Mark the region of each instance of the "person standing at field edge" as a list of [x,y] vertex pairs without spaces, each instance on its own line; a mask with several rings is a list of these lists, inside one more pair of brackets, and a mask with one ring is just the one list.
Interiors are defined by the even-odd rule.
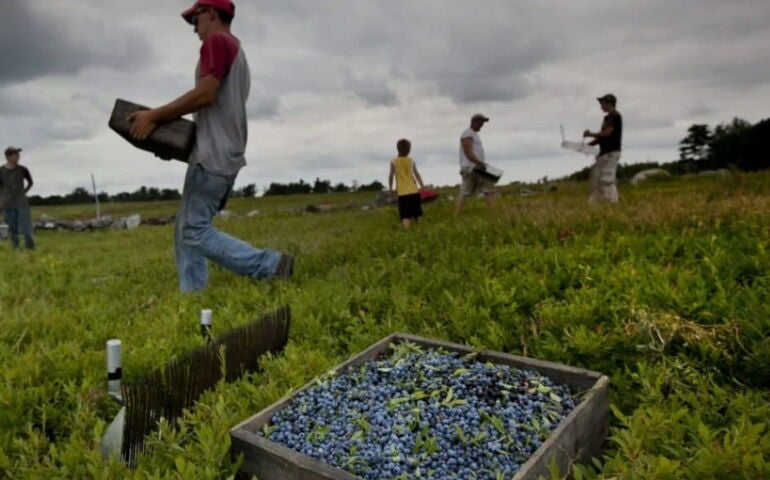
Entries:
[[262,250],[217,230],[212,224],[213,216],[224,207],[239,170],[245,165],[245,151],[247,139],[247,125],[246,102],[250,88],[250,73],[245,54],[239,40],[231,33],[230,27],[235,14],[235,6],[230,0],[198,0],[180,15],[192,26],[202,42],[198,64],[195,71],[195,87],[171,102],[158,108],[132,113],[128,119],[132,122],[131,135],[137,139],[145,139],[159,124],[193,112],[196,126],[195,144],[189,158],[180,208],[176,218],[175,235],[175,254],[181,292],[198,291],[204,288],[208,281],[207,258],[240,275],[250,276],[255,279],[288,278],[293,274],[294,259],[291,255],[272,250]]
[[411,144],[409,140],[405,139],[400,139],[397,143],[398,156],[390,162],[390,170],[388,182],[390,192],[393,193],[393,180],[396,179],[396,183],[398,202],[399,216],[404,229],[409,229],[413,221],[416,223],[423,214],[421,204],[420,189],[424,188],[423,181],[414,162],[409,155],[411,148]]
[[21,148],[9,147],[5,151],[6,162],[0,169],[0,207],[4,212],[5,222],[9,228],[10,241],[14,250],[19,250],[19,235],[23,235],[25,240],[25,248],[29,250],[35,250],[35,243],[33,235],[33,228],[29,203],[26,194],[33,187],[33,181],[30,172],[26,167],[19,164]]
[[600,150],[590,171],[589,182],[590,195],[588,199],[589,203],[596,203],[605,201],[614,203],[618,201],[618,194],[616,184],[616,172],[621,153],[621,145],[623,125],[622,117],[616,109],[617,99],[613,94],[607,94],[598,98],[602,111],[606,112],[600,131],[596,132],[585,130],[583,136],[593,138],[589,145],[599,145]]
[[455,214],[459,213],[463,207],[466,197],[484,193],[488,207],[493,207],[496,190],[493,182],[482,176],[474,173],[474,169],[485,169],[484,148],[478,133],[489,118],[479,113],[472,116],[469,127],[461,133],[459,154],[461,183],[460,192],[456,200]]

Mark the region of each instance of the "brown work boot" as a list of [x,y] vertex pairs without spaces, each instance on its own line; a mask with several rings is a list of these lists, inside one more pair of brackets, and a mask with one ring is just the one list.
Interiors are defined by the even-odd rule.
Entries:
[[274,274],[274,278],[282,279],[286,279],[290,278],[293,274],[294,264],[294,258],[291,254],[282,253],[278,263]]

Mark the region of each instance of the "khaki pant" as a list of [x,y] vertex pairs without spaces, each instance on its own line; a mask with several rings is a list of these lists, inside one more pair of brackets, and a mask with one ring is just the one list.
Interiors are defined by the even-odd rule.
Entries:
[[588,201],[589,203],[610,202],[614,203],[618,201],[618,194],[616,184],[616,172],[621,153],[620,151],[614,151],[597,156],[595,162],[590,171],[589,184],[590,191]]
[[484,177],[473,172],[472,167],[461,167],[460,173],[461,175],[461,186],[460,193],[464,196],[473,196],[482,193],[486,195],[492,195],[496,193],[495,183],[485,177]]

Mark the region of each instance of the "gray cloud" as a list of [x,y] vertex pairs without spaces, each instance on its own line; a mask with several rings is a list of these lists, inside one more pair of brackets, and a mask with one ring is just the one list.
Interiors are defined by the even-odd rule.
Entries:
[[[308,2],[294,1],[260,3],[259,8],[267,25],[266,37],[286,46],[301,44],[328,65],[343,69],[373,68],[382,80],[363,75],[352,78],[344,73],[336,82],[336,88],[352,90],[370,105],[392,105],[396,103],[396,92],[386,84],[387,72],[392,73],[404,79],[432,83],[438,93],[448,96],[458,103],[485,101],[507,101],[523,97],[530,91],[532,83],[528,76],[544,62],[558,58],[560,33],[549,20],[549,9],[536,5],[515,5],[503,0],[490,1],[468,10],[467,3],[454,0],[431,6],[415,2],[397,1],[384,3],[348,2],[343,5],[333,2]],[[290,67],[295,74],[306,82],[322,81],[315,64],[294,63]],[[542,22],[542,28],[530,28],[536,22]],[[292,89],[293,82],[282,86]],[[366,78],[365,84],[355,78]]]
[[[152,51],[147,38],[134,31],[128,30],[106,18],[101,21],[94,21],[77,9],[69,9],[63,4],[43,3],[38,3],[21,0],[3,1],[3,22],[0,28],[0,57],[3,67],[0,71],[0,84],[23,81],[54,74],[75,74],[88,65],[98,64],[120,69],[131,68],[150,58]],[[78,23],[67,21],[77,19]]]
[[396,92],[388,83],[389,75],[375,75],[357,76],[349,72],[344,83],[344,88],[354,94],[370,106],[380,105],[385,106],[393,106],[398,104],[398,96]]
[[[240,184],[322,178],[338,182],[385,180],[396,138],[413,139],[413,154],[428,184],[456,184],[457,138],[471,114],[480,111],[494,118],[482,133],[489,159],[506,170],[507,181],[567,175],[591,161],[559,149],[559,124],[576,140],[584,128],[596,128],[602,118],[594,97],[608,91],[618,94],[625,121],[624,161],[668,160],[677,157],[677,145],[691,123],[720,123],[739,115],[754,123],[769,115],[762,99],[770,98],[770,81],[765,73],[770,62],[770,11],[765,0],[633,0],[629,1],[487,0],[470,4],[466,0],[363,2],[355,0],[236,0],[239,9],[232,30],[242,41],[252,71],[252,90],[247,107],[250,120],[248,164],[239,178]],[[25,158],[34,168],[37,193],[67,192],[92,172],[112,191],[135,190],[139,185],[179,186],[184,166],[156,162],[150,155],[134,149],[105,126],[116,96],[152,106],[167,102],[191,88],[199,41],[178,14],[194,0],[114,2],[99,0],[6,0],[0,35],[0,59],[6,67],[0,74],[0,143],[25,145]]]
[[17,118],[21,116],[40,116],[44,115],[51,110],[50,106],[46,103],[38,98],[30,97],[26,97],[16,92],[11,88],[0,88],[0,111],[4,116]]

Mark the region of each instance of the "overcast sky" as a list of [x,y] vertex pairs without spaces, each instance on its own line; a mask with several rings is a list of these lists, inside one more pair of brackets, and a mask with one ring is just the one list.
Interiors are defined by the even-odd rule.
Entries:
[[[578,140],[584,128],[598,129],[602,115],[595,97],[614,92],[625,123],[622,163],[674,160],[678,155],[678,144],[692,123],[719,124],[737,116],[754,123],[770,115],[770,0],[519,0],[386,0],[236,0],[237,12],[232,31],[242,42],[252,71],[247,162],[235,186],[254,183],[261,189],[273,182],[322,179],[347,183],[385,182],[398,138],[412,139],[412,154],[427,184],[442,185],[458,184],[458,137],[476,111],[492,118],[481,131],[488,162],[505,170],[503,182],[561,177],[589,165],[592,159],[560,149],[560,124],[570,140]],[[0,32],[0,146],[22,146],[22,160],[35,179],[34,195],[64,194],[78,187],[89,187],[92,173],[101,192],[133,191],[141,185],[181,189],[185,163],[163,161],[130,145],[106,126],[116,97],[152,106],[166,103],[192,87],[200,43],[193,30],[179,15],[193,0],[3,0],[3,19]]]

